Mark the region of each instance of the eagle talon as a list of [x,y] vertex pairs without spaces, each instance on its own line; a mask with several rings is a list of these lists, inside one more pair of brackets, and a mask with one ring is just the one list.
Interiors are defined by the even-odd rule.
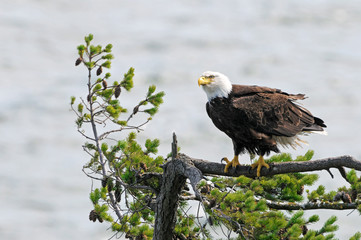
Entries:
[[224,160],[227,164],[228,163],[230,162],[227,157],[225,157],[221,159],[221,164]]
[[257,167],[257,177],[260,177],[261,175],[260,173],[263,165],[265,167],[268,169],[270,168],[268,164],[264,161],[263,156],[260,156],[258,161],[252,164],[251,167],[253,169]]
[[234,168],[235,168],[239,165],[240,165],[239,161],[238,160],[238,155],[235,155],[231,162],[230,160],[229,162],[228,158],[224,157],[226,158],[222,158],[222,162],[223,160],[227,163],[225,167],[224,172],[226,173],[228,172],[228,168],[232,166]]

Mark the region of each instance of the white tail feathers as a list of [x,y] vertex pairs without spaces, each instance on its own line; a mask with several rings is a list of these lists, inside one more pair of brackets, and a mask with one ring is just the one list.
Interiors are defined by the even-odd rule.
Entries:
[[323,135],[327,136],[328,134],[329,133],[325,130],[321,131],[313,131],[312,133],[320,134]]
[[310,134],[311,133],[315,133],[323,135],[327,135],[327,131],[323,130],[325,131],[308,131],[302,132],[292,137],[276,136],[272,136],[272,137],[277,143],[279,145],[286,148],[291,147],[294,149],[298,146],[302,147],[302,144],[308,145],[308,142],[304,140],[301,139],[300,136],[306,136]]

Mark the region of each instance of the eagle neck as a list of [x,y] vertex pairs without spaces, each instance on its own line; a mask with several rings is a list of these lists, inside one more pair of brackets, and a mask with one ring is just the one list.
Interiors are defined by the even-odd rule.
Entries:
[[205,91],[207,95],[208,100],[211,101],[214,99],[219,98],[228,98],[232,91],[232,86],[229,82],[229,86],[228,84],[219,88],[215,89],[207,89],[207,91]]

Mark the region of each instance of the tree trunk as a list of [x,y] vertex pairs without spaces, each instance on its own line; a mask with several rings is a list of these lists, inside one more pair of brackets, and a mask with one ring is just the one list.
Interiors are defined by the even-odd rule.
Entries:
[[154,230],[153,239],[160,240],[169,240],[173,239],[173,231],[175,226],[176,220],[176,215],[178,206],[179,198],[182,189],[187,179],[184,175],[179,173],[179,167],[183,168],[183,164],[181,160],[175,159],[165,164],[160,193],[157,198],[156,206],[155,221],[155,225]]

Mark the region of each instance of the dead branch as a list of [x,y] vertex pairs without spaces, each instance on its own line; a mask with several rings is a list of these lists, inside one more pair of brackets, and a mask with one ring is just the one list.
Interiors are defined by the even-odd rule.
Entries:
[[[308,172],[324,170],[329,171],[330,168],[334,168],[338,169],[343,177],[347,180],[344,167],[351,168],[357,170],[361,170],[361,161],[355,159],[355,158],[346,155],[346,156],[335,157],[301,162],[291,161],[293,162],[270,163],[270,169],[262,169],[261,174],[264,176],[272,176],[278,174],[283,174],[297,172]],[[192,158],[184,154],[179,153],[177,159],[182,161],[187,167],[182,166],[185,171],[182,175],[190,179],[191,184],[197,195],[191,197],[198,201],[201,199],[197,194],[198,192],[195,187],[201,179],[199,173],[193,169],[199,170],[204,175],[213,175],[237,177],[243,175],[252,178],[256,178],[256,170],[252,170],[249,165],[245,165],[239,166],[235,169],[231,169],[228,173],[224,173],[225,164],[217,163],[199,159]],[[304,203],[278,202],[269,200],[265,200],[269,208],[284,210],[297,210],[301,209],[305,210],[320,209],[332,209],[337,210],[356,209],[359,203],[358,202],[352,203],[345,203],[321,201]]]
[[[345,155],[343,156],[326,158],[322,159],[298,162],[296,161],[277,163],[270,163],[270,169],[262,168],[261,172],[261,176],[271,176],[279,174],[291,173],[298,172],[308,172],[326,170],[326,171],[331,168],[335,168],[340,171],[342,176],[346,178],[343,167],[351,168],[357,170],[361,171],[361,161],[358,160],[351,156]],[[184,154],[178,154],[178,158],[186,160],[191,161],[194,165],[197,168],[205,175],[214,175],[236,177],[243,175],[252,178],[256,178],[256,169],[251,169],[249,165],[243,165],[239,166],[235,169],[231,167],[227,173],[224,172],[225,164],[213,162],[205,160],[200,159],[192,158]]]
[[268,207],[273,209],[284,210],[311,210],[326,209],[341,210],[352,209],[356,209],[358,204],[357,202],[355,203],[348,203],[330,202],[326,201],[316,202],[296,203],[290,202],[278,202],[269,200],[265,200]]

